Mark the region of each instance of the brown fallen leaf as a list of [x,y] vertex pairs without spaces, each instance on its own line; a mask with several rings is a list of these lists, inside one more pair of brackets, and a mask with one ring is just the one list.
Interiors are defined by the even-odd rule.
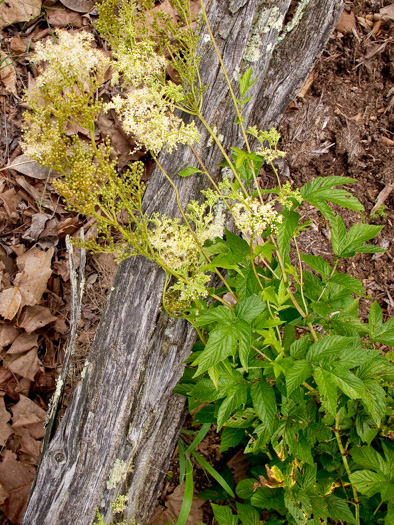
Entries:
[[3,362],[5,367],[12,372],[23,377],[33,381],[36,374],[40,367],[40,363],[38,359],[37,352],[37,348],[34,348],[29,351],[25,353],[21,354],[11,355],[3,355]]
[[55,321],[56,321],[56,317],[51,314],[49,308],[43,306],[35,305],[33,306],[26,306],[23,310],[20,316],[18,324],[19,327],[24,329],[27,333],[31,333],[36,330],[41,328]]
[[4,488],[0,483],[0,505],[2,505],[9,496],[8,492],[4,489]]
[[41,10],[42,0],[8,0],[0,3],[0,29],[14,23],[27,21],[39,15]]
[[41,213],[37,213],[32,216],[32,221],[30,227],[22,236],[22,238],[31,242],[36,242],[39,237],[43,231],[45,227],[46,223],[50,218],[51,216],[47,214]]
[[54,248],[50,248],[47,252],[35,247],[33,247],[21,256],[17,258],[17,263],[18,269],[22,271],[16,275],[14,282],[18,287],[22,297],[22,306],[27,305],[36,305],[41,299],[43,294],[46,289],[48,280],[52,274],[51,263],[54,252]]
[[381,138],[382,142],[388,147],[393,147],[394,145],[394,140],[391,139],[387,137],[382,135]]
[[25,453],[31,456],[37,463],[40,455],[41,445],[42,445],[41,441],[33,439],[26,428],[20,427],[16,433],[19,438],[20,447],[20,451]]
[[[165,503],[166,508],[159,508],[155,513],[151,522],[150,525],[166,525],[170,522],[178,518],[182,506],[184,491],[184,482],[181,485],[177,486],[173,493],[169,495]],[[189,516],[186,522],[186,525],[195,525],[203,520],[203,511],[202,507],[205,502],[194,495],[193,497],[192,504]]]
[[46,180],[51,177],[60,176],[57,172],[48,168],[41,166],[30,158],[28,155],[23,154],[18,156],[13,160],[11,164],[7,165],[7,168],[13,169],[18,172],[22,174],[35,179]]
[[336,27],[336,30],[342,33],[352,33],[353,29],[356,30],[357,27],[356,20],[354,13],[351,11],[352,12],[343,11],[341,15],[338,23]]
[[7,411],[5,407],[4,398],[0,396],[0,447],[4,447],[10,435],[14,432],[11,426],[8,422],[9,422],[11,418],[11,414]]
[[[16,94],[16,72],[11,58],[1,51],[0,52],[0,79],[5,88],[5,93],[11,93]],[[1,10],[1,4],[0,7]]]
[[94,7],[96,3],[96,0],[60,0],[61,3],[68,8],[74,11],[82,13],[86,13],[91,11]]
[[17,429],[23,426],[28,429],[31,436],[35,439],[41,439],[44,435],[44,424],[46,417],[46,412],[37,404],[29,398],[23,395],[20,395],[20,400],[12,408],[13,417],[12,418],[12,427]]
[[35,347],[38,348],[38,334],[30,334],[22,333],[15,339],[11,346],[6,353],[9,355],[13,355],[27,352],[28,351]]
[[27,42],[21,38],[17,35],[11,39],[10,44],[10,48],[12,52],[18,55],[25,53],[27,48]]
[[13,287],[3,290],[0,294],[0,314],[6,319],[10,320],[14,318],[18,311],[22,301],[22,295],[17,287]]
[[13,343],[14,341],[18,336],[20,332],[13,325],[9,324],[0,324],[0,350]]
[[47,15],[49,24],[54,27],[66,27],[71,26],[77,28],[81,28],[83,25],[83,21],[82,16],[75,12],[63,9],[53,9],[49,10],[46,10]]
[[32,482],[35,476],[36,468],[25,464],[17,460],[16,456],[13,452],[6,450],[4,454],[4,458],[0,465],[0,483],[8,493],[8,497],[2,506],[2,510],[6,516],[12,523],[17,524],[21,522],[29,494]]
[[374,15],[374,17],[382,20],[385,22],[394,21],[394,4],[391,4],[391,5],[381,8],[379,13],[378,15]]
[[16,210],[18,206],[22,199],[16,192],[14,188],[12,188],[0,194],[0,205],[2,203],[7,214],[9,218],[18,218],[19,216]]

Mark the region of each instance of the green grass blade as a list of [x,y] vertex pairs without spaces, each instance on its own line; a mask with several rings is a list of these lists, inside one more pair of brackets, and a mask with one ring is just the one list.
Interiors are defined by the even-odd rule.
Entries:
[[189,516],[193,500],[193,467],[191,461],[187,457],[186,462],[185,488],[184,494],[183,501],[179,516],[176,525],[185,525],[186,522]]
[[230,496],[235,497],[234,492],[222,476],[204,459],[201,455],[194,451],[191,452],[198,463],[215,479]]
[[186,454],[192,452],[201,442],[205,437],[210,429],[211,425],[210,423],[204,423],[192,443],[188,446],[185,452]]

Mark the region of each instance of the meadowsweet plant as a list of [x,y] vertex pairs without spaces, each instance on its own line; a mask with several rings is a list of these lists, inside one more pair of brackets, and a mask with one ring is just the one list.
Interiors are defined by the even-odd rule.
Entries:
[[[338,271],[342,260],[360,253],[377,253],[385,250],[371,242],[382,228],[357,221],[348,230],[338,211],[343,207],[361,214],[364,206],[342,186],[355,181],[345,177],[319,177],[299,188],[281,182],[274,161],[286,154],[278,149],[280,137],[277,131],[247,127],[242,111],[253,83],[251,67],[239,79],[239,95],[232,92],[236,122],[245,140],[245,148],[226,151],[201,111],[204,88],[199,80],[195,29],[201,22],[193,20],[187,0],[172,0],[178,19],[152,10],[153,2],[105,0],[99,5],[100,19],[97,27],[113,49],[111,60],[95,47],[93,38],[86,33],[57,33],[57,42],[48,41],[39,45],[34,60],[42,68],[35,87],[26,97],[31,109],[25,116],[24,150],[30,157],[59,173],[54,185],[72,210],[96,218],[98,237],[85,243],[90,250],[115,252],[119,260],[138,254],[158,263],[167,274],[162,306],[171,314],[188,319],[199,336],[176,391],[186,397],[196,425],[202,425],[190,446],[179,440],[180,482],[185,481],[185,497],[177,525],[186,523],[193,496],[193,462],[201,465],[217,483],[199,494],[210,502],[218,525],[252,525],[267,524],[317,525],[330,523],[391,525],[394,521],[394,460],[392,403],[394,370],[387,347],[394,344],[394,320],[386,320],[378,302],[371,304],[368,321],[359,317],[359,298],[368,299],[361,281]],[[135,147],[149,151],[176,192],[175,174],[167,174],[156,157],[160,150],[199,141],[195,122],[185,125],[173,110],[182,109],[203,124],[224,156],[224,180],[214,181],[202,165],[201,173],[207,174],[207,186],[199,201],[191,201],[178,219],[156,213],[149,217],[142,211],[143,163],[136,162],[120,173],[109,139],[96,143],[95,123],[101,111],[115,111],[125,131],[135,138]],[[195,449],[212,427],[221,432],[221,453],[241,446],[251,466],[246,477],[235,486],[230,470],[216,471]],[[306,235],[311,222],[300,220],[312,204],[324,218],[331,234],[332,256],[328,259],[299,251],[299,236]],[[263,191],[257,181],[263,164],[275,172],[277,186]],[[99,95],[110,70],[110,100],[102,101]],[[189,167],[178,174],[184,178],[200,170]],[[231,215],[236,231],[225,229]],[[172,82],[167,79],[169,63],[173,69]],[[202,1],[202,21],[208,23]],[[71,133],[75,126],[85,134]],[[218,50],[209,27],[213,47]]]

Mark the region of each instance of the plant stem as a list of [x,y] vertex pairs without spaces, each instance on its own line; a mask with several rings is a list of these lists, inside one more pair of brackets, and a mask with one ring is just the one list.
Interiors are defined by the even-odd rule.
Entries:
[[[349,477],[352,473],[346,456],[346,451],[343,446],[340,435],[340,416],[339,411],[336,415],[335,429],[335,433],[338,445],[342,458],[343,463],[346,471]],[[359,502],[358,495],[356,487],[352,483],[352,488],[356,511],[356,525],[360,525],[360,515]]]

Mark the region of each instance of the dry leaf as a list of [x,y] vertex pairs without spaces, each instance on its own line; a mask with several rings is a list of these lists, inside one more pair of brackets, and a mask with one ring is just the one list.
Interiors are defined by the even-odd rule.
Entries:
[[42,443],[40,441],[33,439],[26,428],[21,427],[16,434],[19,436],[20,447],[20,451],[25,453],[33,457],[37,463],[39,458]]
[[17,35],[11,39],[10,44],[10,48],[12,52],[19,55],[24,53],[25,51],[26,53],[27,45],[26,41],[21,38]]
[[[11,59],[7,57],[4,53],[0,51],[0,79],[5,88],[5,92],[16,94],[16,73],[15,68]],[[1,4],[0,7],[1,10]]]
[[22,154],[15,158],[12,163],[6,167],[13,169],[22,174],[36,179],[45,180],[49,179],[49,177],[54,177],[60,175],[56,172],[48,168],[41,166],[30,158],[28,155]]
[[17,429],[23,426],[28,429],[31,436],[35,439],[41,439],[44,435],[44,423],[46,419],[46,412],[39,405],[35,403],[29,398],[21,394],[19,402],[12,407],[12,411],[13,415],[12,420],[12,427]]
[[[182,505],[184,493],[184,482],[181,485],[177,486],[173,493],[168,497],[165,503],[167,508],[158,510],[155,514],[151,523],[151,525],[166,525],[170,522],[178,518]],[[194,495],[189,516],[186,522],[186,525],[194,525],[197,523],[202,522],[203,518],[203,511],[202,507],[205,502]]]
[[35,242],[43,231],[45,227],[46,223],[50,218],[50,215],[42,213],[37,213],[32,216],[32,220],[30,228],[23,234],[22,238],[31,242]]
[[5,446],[9,436],[14,432],[11,426],[8,422],[9,422],[11,418],[11,414],[7,411],[5,407],[4,398],[0,396],[0,445],[1,447]]
[[13,343],[14,341],[18,336],[20,332],[12,325],[10,324],[0,324],[0,350],[9,345]]
[[4,488],[0,483],[0,505],[2,505],[9,496],[8,492],[4,489]]
[[68,8],[74,11],[85,13],[90,12],[94,7],[96,3],[96,0],[60,0],[61,3]]
[[381,138],[382,142],[388,147],[393,147],[394,145],[394,140],[391,139],[387,137],[382,135]]
[[12,523],[17,524],[21,522],[33,479],[35,475],[36,469],[32,466],[27,465],[17,460],[15,454],[10,451],[6,450],[3,461],[0,465],[0,483],[9,495],[2,507],[3,512]]
[[16,192],[14,188],[12,188],[0,194],[0,199],[3,203],[3,205],[7,213],[8,217],[13,218],[18,218],[19,216],[16,211],[18,206],[22,199]]
[[19,319],[19,327],[23,328],[27,333],[31,333],[36,330],[41,328],[55,321],[56,321],[56,317],[51,314],[49,308],[43,306],[36,305],[25,307]]
[[6,351],[7,355],[13,355],[27,352],[28,351],[35,347],[38,348],[38,334],[30,334],[22,333],[16,338],[7,352]]
[[83,26],[83,21],[82,16],[77,13],[70,11],[62,9],[46,10],[47,13],[49,24],[54,27],[66,27],[70,26],[80,28]]
[[0,29],[14,23],[27,21],[39,15],[41,11],[42,0],[7,0],[0,4]]
[[357,27],[356,20],[354,13],[352,12],[343,11],[341,15],[338,23],[336,27],[336,30],[342,33],[352,33],[353,29],[356,30]]
[[43,294],[46,289],[47,283],[52,273],[51,267],[51,263],[55,248],[51,248],[47,251],[43,251],[36,247],[32,248],[21,256],[17,258],[18,269],[23,270],[15,276],[14,283],[17,285],[22,296],[22,305],[36,305],[41,299]]
[[38,359],[37,352],[37,348],[33,348],[33,349],[27,352],[22,354],[10,355],[6,354],[3,357],[4,366],[14,373],[30,380],[33,381],[36,374],[40,367],[40,363]]
[[384,7],[381,10],[380,8],[379,16],[382,20],[386,22],[390,21],[394,21],[394,4],[391,4],[391,5]]
[[4,290],[0,293],[0,314],[6,319],[10,320],[14,318],[18,311],[21,304],[22,299],[22,295],[17,287],[12,287]]

